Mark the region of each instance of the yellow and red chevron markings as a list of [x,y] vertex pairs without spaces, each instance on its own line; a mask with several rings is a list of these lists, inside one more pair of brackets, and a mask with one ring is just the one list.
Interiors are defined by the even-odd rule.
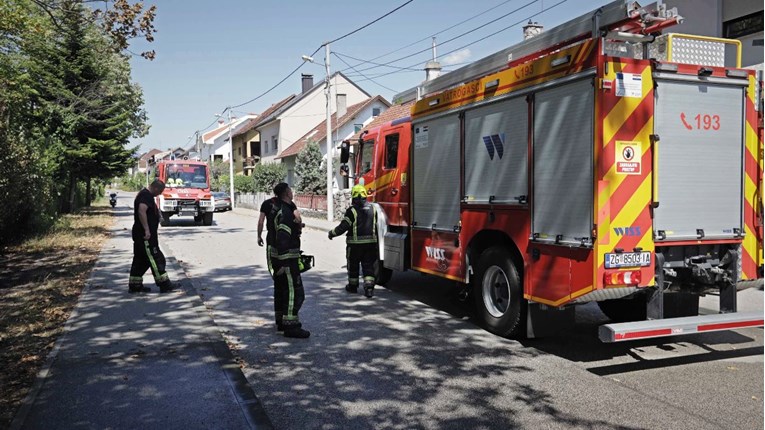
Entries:
[[759,122],[754,104],[756,87],[756,82],[754,74],[749,75],[749,86],[746,93],[745,113],[746,117],[745,128],[745,146],[744,163],[745,167],[744,186],[745,201],[744,206],[745,237],[743,242],[742,263],[743,279],[757,279],[757,267],[763,264],[763,244],[762,229],[757,227],[757,217],[763,215],[758,212],[762,210],[762,187],[763,153],[762,142],[758,132]]

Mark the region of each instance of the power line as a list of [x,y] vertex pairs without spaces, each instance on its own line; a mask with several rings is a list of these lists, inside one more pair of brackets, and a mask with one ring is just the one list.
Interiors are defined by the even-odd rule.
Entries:
[[[417,69],[395,66],[389,64],[377,63],[370,60],[365,60],[354,57],[346,54],[342,54],[337,52],[332,53],[337,55],[345,57],[353,60],[362,62],[363,63],[367,63],[383,67],[388,67],[397,69],[402,70],[406,70],[415,71],[421,69]],[[356,71],[355,66],[351,66],[351,65],[344,61],[342,61],[352,69]]]
[[334,39],[322,45],[323,46],[336,42],[345,38],[373,24],[381,20],[395,12],[399,10],[413,1],[414,0],[409,0],[396,8],[381,16],[365,25],[358,28],[344,35]]
[[[373,79],[366,76],[362,73],[357,71],[359,74],[365,78],[373,83],[394,93],[398,93],[399,92],[395,90],[388,87],[377,82]],[[354,70],[357,70],[347,62],[339,55],[336,53],[334,53],[337,58],[345,64],[350,67]]]
[[[442,55],[447,55],[458,51],[474,44],[480,42],[525,22],[530,19],[534,18],[541,14],[554,8],[568,1],[569,0],[562,0],[540,11],[492,33],[460,47],[454,49]],[[402,72],[398,70],[381,74],[375,77],[380,77],[398,73]],[[414,67],[420,63],[416,63],[408,67]],[[364,81],[363,79],[356,82]]]
[[[489,25],[507,17],[536,3],[537,3],[541,0],[533,0],[509,12],[479,26],[462,33],[438,44],[435,46],[441,46],[479,30]],[[403,60],[431,50],[431,48],[427,48],[385,63],[387,64],[396,63]],[[374,69],[381,66],[371,66],[367,68],[360,69],[357,71],[364,71]]]
[[514,0],[506,0],[494,6],[455,24],[426,37],[416,41],[409,44],[373,58],[369,62],[379,59],[407,48],[432,38],[438,35],[446,32],[463,24],[489,12]]

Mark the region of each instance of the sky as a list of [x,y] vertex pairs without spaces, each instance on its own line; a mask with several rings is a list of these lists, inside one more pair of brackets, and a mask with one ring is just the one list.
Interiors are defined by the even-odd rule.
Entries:
[[[133,140],[132,145],[140,145],[140,151],[190,146],[195,131],[205,132],[215,126],[216,116],[228,106],[236,106],[260,96],[302,64],[301,68],[280,85],[259,99],[232,110],[235,116],[262,112],[272,104],[301,90],[301,73],[313,73],[315,84],[325,78],[323,42],[334,40],[380,17],[404,4],[408,0],[328,0],[322,1],[282,0],[147,0],[144,5],[157,5],[155,42],[135,40],[129,49],[136,53],[149,49],[156,50],[156,60],[150,61],[134,56],[131,61],[133,80],[143,88],[150,129],[146,137]],[[391,102],[393,95],[418,85],[425,78],[424,63],[431,59],[431,36],[436,36],[438,59],[447,72],[522,41],[522,25],[530,19],[550,28],[593,10],[609,1],[599,0],[413,0],[395,12],[349,36],[331,44],[330,68],[332,73],[340,71],[372,95],[380,94]],[[314,54],[314,63],[304,63],[300,56]],[[377,66],[372,63],[388,64],[399,68]],[[490,35],[484,41],[471,43]]]

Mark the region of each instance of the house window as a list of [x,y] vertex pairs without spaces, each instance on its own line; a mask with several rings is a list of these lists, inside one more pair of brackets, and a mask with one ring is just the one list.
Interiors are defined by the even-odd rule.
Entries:
[[399,136],[400,135],[396,134],[385,136],[385,169],[392,169],[396,168],[397,164],[398,149],[399,143]]
[[238,148],[237,149],[237,155],[241,156],[242,154],[242,148],[240,147]]
[[378,107],[374,107],[372,110],[372,116],[375,117],[379,116],[381,112],[381,109]]
[[360,132],[363,127],[363,124],[354,124],[354,133]]
[[273,136],[272,137],[272,152],[277,152],[278,148],[278,137],[279,136],[275,135]]

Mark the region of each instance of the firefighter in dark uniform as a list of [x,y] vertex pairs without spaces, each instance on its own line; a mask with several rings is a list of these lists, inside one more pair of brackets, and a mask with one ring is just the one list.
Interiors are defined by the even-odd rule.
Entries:
[[348,283],[345,290],[352,293],[358,292],[359,278],[359,264],[361,264],[364,282],[364,295],[369,298],[373,297],[375,284],[374,265],[378,257],[377,218],[374,207],[366,199],[368,194],[362,185],[356,185],[351,190],[352,204],[346,211],[343,219],[340,224],[328,233],[329,240],[346,232],[346,239],[347,247],[346,251],[347,259]]
[[[266,200],[261,204],[260,211],[260,215],[257,228],[258,240],[258,245],[262,247],[264,244],[262,237],[264,223],[267,231],[265,244],[266,246],[266,257],[269,274],[273,277],[274,273],[271,255],[275,240],[276,230],[275,220],[277,212],[281,206],[279,196],[282,193],[288,188],[288,184],[284,183],[279,183],[273,188],[274,196]],[[274,302],[275,322],[278,330],[282,332],[282,311],[283,305],[281,301],[284,294],[281,292],[277,292],[275,284],[274,297]]]
[[162,293],[170,291],[174,288],[165,270],[166,262],[165,258],[159,247],[157,232],[161,215],[155,201],[155,197],[162,193],[166,185],[160,180],[156,180],[147,187],[141,190],[137,195],[134,202],[134,223],[132,228],[133,250],[133,258],[129,278],[129,293],[149,292],[150,288],[143,286],[143,276],[146,271],[151,269],[156,284]]
[[279,188],[279,200],[274,222],[276,229],[271,255],[271,260],[273,265],[275,293],[275,307],[279,306],[277,313],[281,312],[281,326],[277,320],[277,329],[283,329],[285,337],[296,338],[306,338],[310,337],[310,332],[302,328],[298,313],[304,301],[304,291],[300,271],[300,238],[302,226],[302,221],[297,208],[292,201],[292,190],[287,186]]

